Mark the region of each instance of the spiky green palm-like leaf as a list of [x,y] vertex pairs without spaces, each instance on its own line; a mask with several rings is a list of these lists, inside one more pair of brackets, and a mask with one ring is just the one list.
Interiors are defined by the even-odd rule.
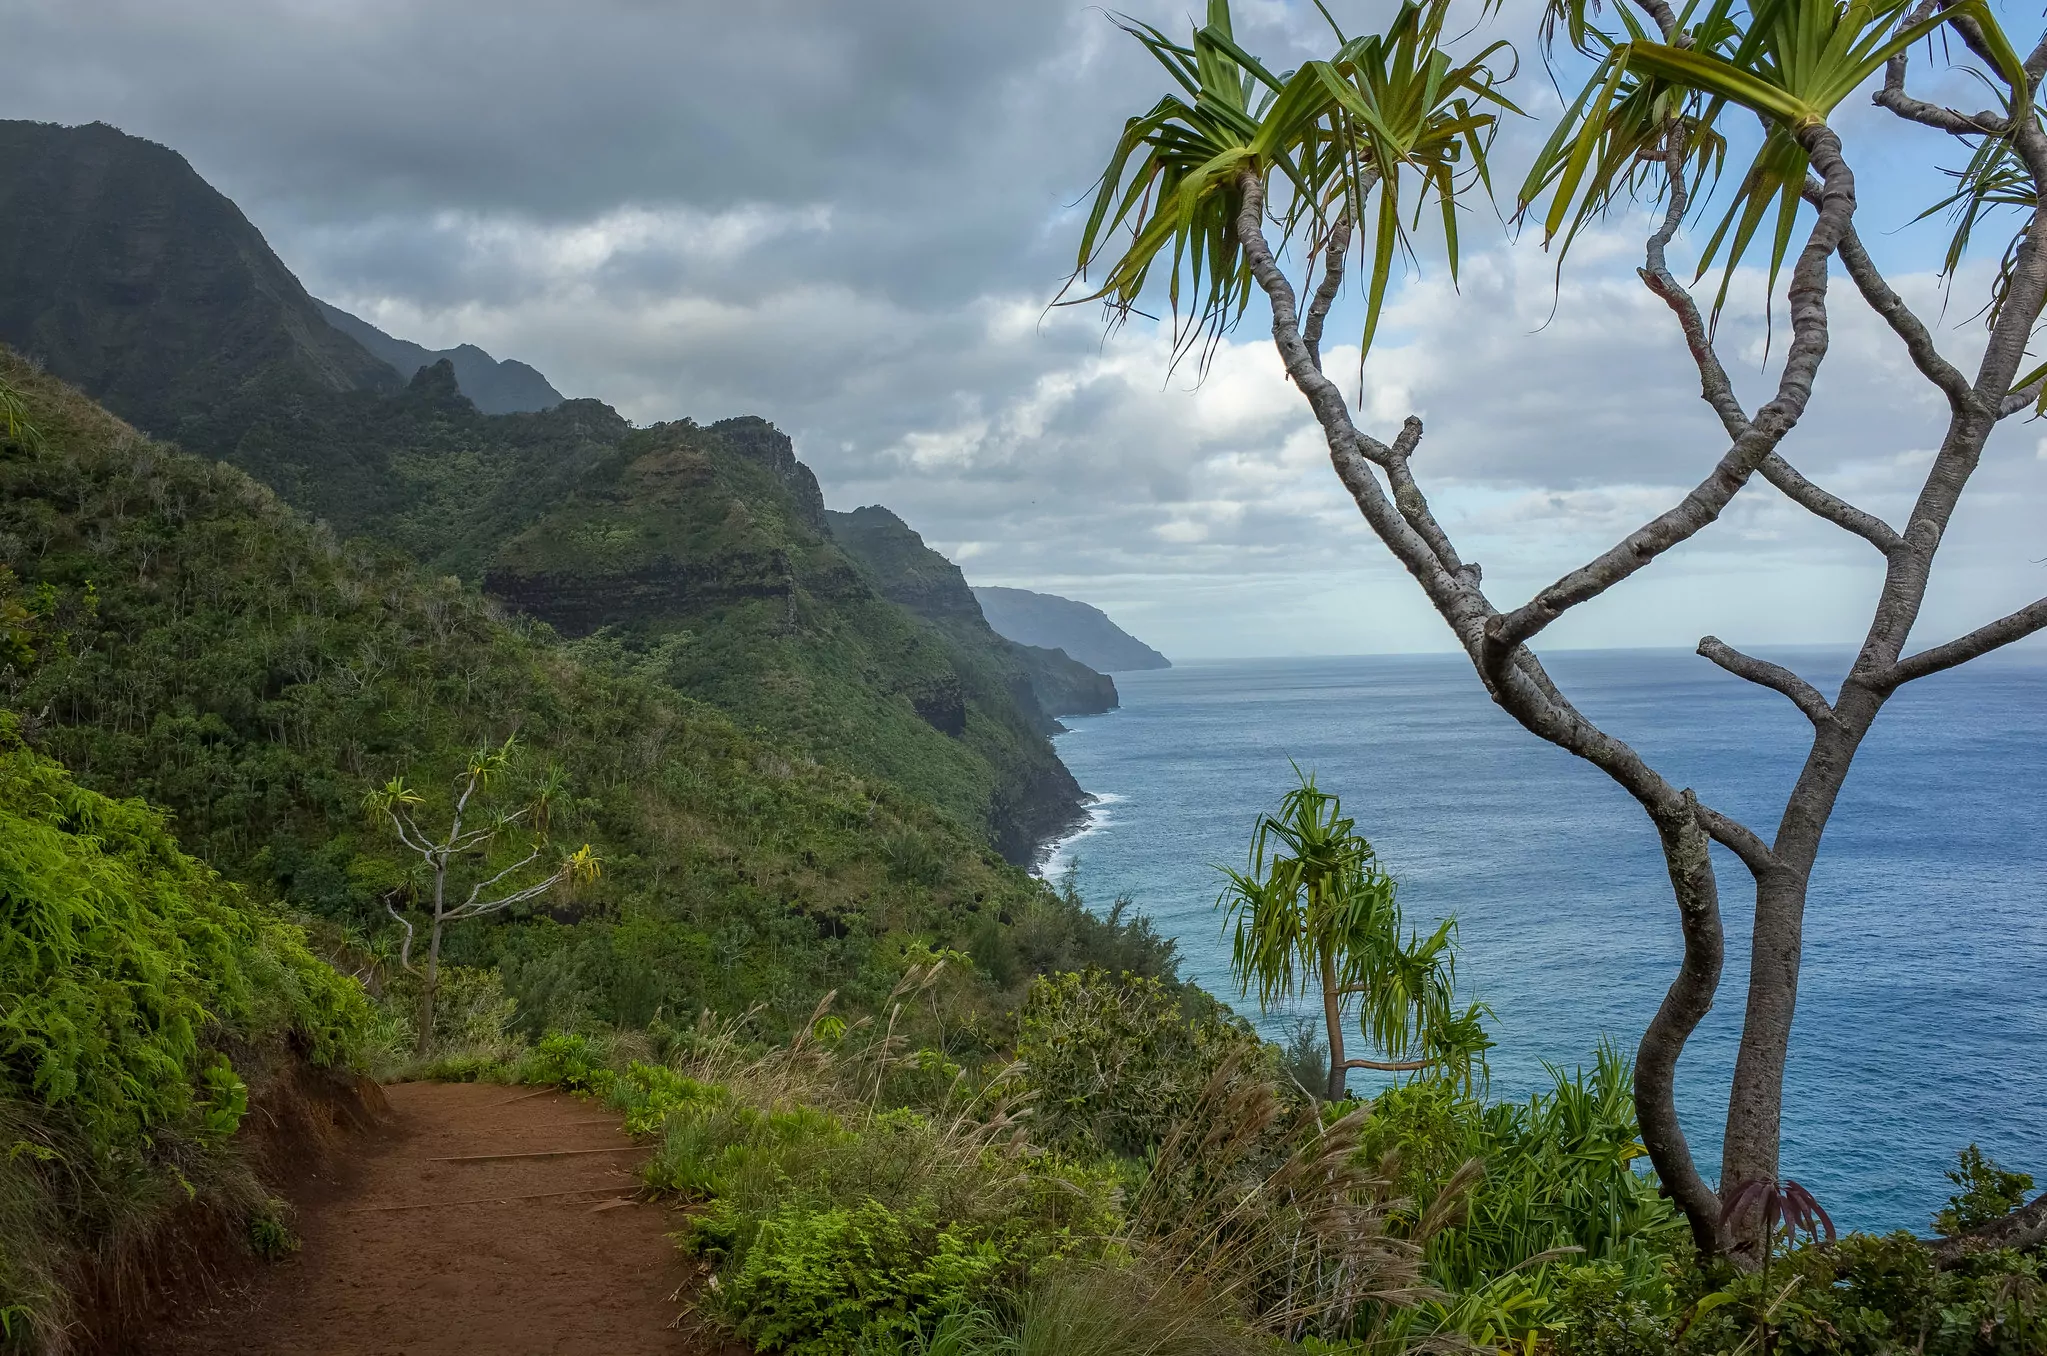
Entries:
[[1889,60],[1941,26],[1965,18],[1976,21],[2001,75],[2027,101],[2025,71],[1984,0],[1960,0],[1922,19],[1910,21],[1905,0],[1714,0],[1703,8],[1694,0],[1681,11],[1673,41],[1649,32],[1623,11],[1624,33],[1601,31],[1585,17],[1593,0],[1556,0],[1547,23],[1552,33],[1560,21],[1576,45],[1601,59],[1528,175],[1520,196],[1524,211],[1546,191],[1545,243],[1563,233],[1565,249],[1587,221],[1607,210],[1622,193],[1635,190],[1664,158],[1673,136],[1681,136],[1684,158],[1703,172],[1726,148],[1718,124],[1730,107],[1745,109],[1763,121],[1764,138],[1700,259],[1700,276],[1721,259],[1723,276],[1713,309],[1717,317],[1734,272],[1774,206],[1768,269],[1772,292],[1790,243],[1809,164],[1798,134],[1827,118],[1836,106]]
[[[1376,223],[1366,248],[1370,269],[1362,348],[1368,352],[1376,331],[1395,253],[1407,250],[1406,232],[1433,197],[1440,213],[1446,259],[1454,283],[1459,259],[1457,212],[1463,188],[1475,187],[1491,197],[1488,151],[1499,111],[1520,112],[1498,87],[1502,79],[1490,64],[1496,55],[1513,49],[1503,41],[1493,43],[1468,60],[1457,64],[1442,46],[1447,4],[1407,2],[1384,33],[1346,39],[1334,61],[1309,64],[1331,99],[1328,119],[1336,167],[1345,172],[1336,184],[1336,200],[1353,221],[1364,222],[1369,187],[1379,190]],[[1412,216],[1403,218],[1403,199],[1412,196]],[[1459,164],[1465,165],[1464,183],[1459,183]]]
[[[2018,209],[2029,218],[2038,205],[2038,192],[2009,135],[1984,134],[1963,170],[1949,172],[1958,182],[1954,193],[1920,213],[1920,221],[1944,211],[1952,212],[1956,224],[1943,261],[1942,274],[1952,280],[1966,256],[1978,226],[2000,209]],[[2007,238],[1984,317],[1989,325],[1996,326],[2024,237],[2023,227]],[[2010,389],[2020,391],[2047,376],[2047,363],[2016,377]],[[2043,387],[2035,412],[2047,416],[2047,387]],[[2033,115],[2037,121],[2041,116],[2036,106]]]
[[1109,260],[1093,290],[1061,300],[1106,303],[1119,318],[1136,309],[1157,268],[1163,267],[1177,353],[1226,333],[1248,304],[1252,280],[1236,227],[1244,203],[1241,177],[1247,167],[1272,196],[1282,249],[1291,242],[1318,249],[1339,211],[1362,223],[1372,190],[1379,189],[1376,229],[1357,235],[1370,277],[1364,344],[1370,346],[1394,259],[1407,245],[1406,201],[1419,212],[1431,194],[1439,201],[1453,276],[1457,259],[1456,200],[1474,183],[1490,189],[1485,155],[1498,114],[1484,107],[1511,110],[1488,63],[1505,44],[1494,44],[1472,60],[1457,64],[1441,48],[1447,0],[1407,0],[1383,34],[1341,40],[1338,55],[1278,77],[1235,42],[1227,0],[1210,0],[1207,23],[1180,45],[1149,24],[1119,21],[1166,69],[1180,89],[1126,124],[1102,176],[1081,238],[1071,290],[1103,259]]

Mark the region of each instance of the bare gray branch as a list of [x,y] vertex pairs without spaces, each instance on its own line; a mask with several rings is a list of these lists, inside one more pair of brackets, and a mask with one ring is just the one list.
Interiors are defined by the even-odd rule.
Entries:
[[1900,535],[1881,519],[1839,498],[1813,483],[1775,452],[1764,459],[1759,469],[1766,480],[1793,501],[1814,514],[1866,539],[1881,552],[1888,554],[1903,544]]
[[1964,663],[2047,628],[2047,597],[1947,643],[1903,659],[1871,680],[1872,686],[1890,689]]
[[1701,638],[1696,652],[1736,676],[1786,695],[1815,725],[1830,724],[1834,718],[1832,707],[1817,689],[1787,668],[1737,651],[1711,635]]

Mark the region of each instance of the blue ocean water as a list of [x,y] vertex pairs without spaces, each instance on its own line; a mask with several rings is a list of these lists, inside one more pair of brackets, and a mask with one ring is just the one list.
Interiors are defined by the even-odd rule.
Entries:
[[[1631,1051],[1676,969],[1681,941],[1656,839],[1642,811],[1599,771],[1527,734],[1489,703],[1461,655],[1223,662],[1117,675],[1122,710],[1070,722],[1056,747],[1083,787],[1101,798],[1091,826],[1056,850],[1047,875],[1075,864],[1080,891],[1097,905],[1126,894],[1181,946],[1184,974],[1234,999],[1215,901],[1221,863],[1241,865],[1254,819],[1294,784],[1290,758],[1338,793],[1398,880],[1409,920],[1457,916],[1463,944],[1460,983],[1496,1011],[1493,1094],[1518,1098],[1550,1085],[1543,1064],[1583,1065],[1603,1035]],[[1827,837],[1808,903],[1805,965],[1786,1091],[1784,1173],[1808,1185],[1845,1227],[1925,1229],[1952,1189],[1941,1173],[1967,1142],[2047,1183],[2047,655],[2015,652],[1912,685],[1892,700],[1860,755]],[[1545,662],[1586,714],[1636,746],[1672,780],[1769,835],[1802,759],[1808,727],[1788,702],[1680,651],[1553,653]],[[1730,954],[1718,1002],[1680,1063],[1680,1113],[1703,1168],[1713,1177],[1745,990],[1752,897],[1739,862],[1717,854]],[[1830,690],[1852,656],[1832,650],[1771,653]],[[1276,1038],[1282,1019],[1258,1016],[1254,1002],[1237,1004]]]

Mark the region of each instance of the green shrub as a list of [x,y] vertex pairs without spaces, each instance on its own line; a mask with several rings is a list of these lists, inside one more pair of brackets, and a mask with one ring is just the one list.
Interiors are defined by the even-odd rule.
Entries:
[[1886,1356],[1909,1352],[1917,1356],[2043,1356],[2047,1343],[2047,1257],[2008,1252],[1977,1254],[1956,1270],[1940,1271],[1924,1243],[1905,1232],[1884,1236],[1848,1235],[1836,1245],[1798,1247],[1775,1261],[1766,1279],[1760,1272],[1734,1277],[1721,1289],[1699,1297],[1692,1309],[1698,1316],[1670,1348],[1683,1356],[1700,1356],[1764,1342],[1779,1356]]
[[2006,1171],[1996,1161],[1985,1156],[1977,1145],[1972,1143],[1959,1153],[1957,1167],[1946,1172],[1947,1179],[1960,1189],[1934,1218],[1934,1226],[1941,1235],[1953,1236],[2001,1219],[2023,1204],[2035,1183],[2030,1174]]
[[250,903],[211,871],[179,851],[162,814],[135,800],[116,801],[76,786],[62,768],[21,745],[13,716],[0,712],[0,1030],[0,1096],[38,1103],[79,1125],[98,1153],[124,1152],[158,1126],[184,1122],[217,1139],[233,1133],[246,1106],[246,1091],[220,1045],[291,1033],[316,1065],[351,1062],[372,1019],[362,989],[312,956],[300,931]]
[[1670,1330],[1676,1305],[1669,1283],[1646,1283],[1643,1277],[1616,1263],[1601,1262],[1561,1269],[1556,1278],[1550,1324],[1553,1345],[1560,1356],[1663,1356],[1671,1350]]
[[113,800],[76,785],[60,766],[23,746],[13,716],[0,711],[0,1316],[0,1339],[31,1349],[63,1348],[79,1258],[111,1247],[134,1246],[185,1203],[249,1220],[251,1246],[263,1252],[282,1239],[260,1225],[267,1199],[232,1140],[250,1108],[246,1073],[274,1058],[353,1068],[367,1043],[375,1018],[362,988],[312,955],[304,934],[180,851],[162,814],[137,800]]
[[914,1334],[934,1325],[942,1314],[978,1296],[1007,1268],[995,1244],[941,1225],[927,1213],[901,1214],[871,1199],[851,1207],[821,1210],[786,1205],[759,1222],[751,1245],[723,1285],[724,1298],[739,1316],[737,1331],[761,1347],[785,1350],[797,1356],[833,1356],[854,1352],[863,1340]]
[[265,1261],[276,1261],[299,1251],[302,1241],[289,1225],[290,1207],[286,1202],[274,1199],[267,1203],[265,1208],[249,1220],[248,1241],[251,1252]]
[[1172,1125],[1186,1115],[1215,1071],[1235,1054],[1261,1068],[1270,1061],[1259,1041],[1241,1021],[1199,991],[1177,991],[1156,979],[1091,970],[1038,978],[1031,986],[1018,1036],[1021,1086],[1032,1095],[1032,1131],[1037,1139],[1073,1152],[1140,1156],[1159,1144]]

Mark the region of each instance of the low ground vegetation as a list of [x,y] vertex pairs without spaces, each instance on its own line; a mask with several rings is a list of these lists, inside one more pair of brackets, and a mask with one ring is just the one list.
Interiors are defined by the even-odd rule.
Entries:
[[[2047,1257],[1985,1252],[1948,1271],[1910,1234],[1813,1243],[1782,1239],[1770,1274],[1697,1263],[1683,1219],[1642,1171],[1625,1059],[1609,1048],[1526,1103],[1496,1103],[1441,1075],[1416,1075],[1365,1100],[1318,1102],[1283,1075],[1281,1056],[1229,1017],[1144,980],[1092,972],[1037,980],[1022,1020],[1018,1057],[966,1068],[918,1041],[907,1019],[940,978],[920,969],[898,988],[895,1024],[841,1023],[823,1009],[805,1036],[781,1046],[749,1040],[738,1022],[615,1037],[551,1035],[520,1058],[513,1076],[557,1083],[608,1101],[656,1148],[645,1189],[696,1205],[681,1244],[707,1267],[694,1319],[729,1328],[764,1350],[800,1353],[1124,1353],[1507,1351],[1573,1356],[1701,1356],[1768,1351],[1833,1356],[1919,1352],[1968,1356],[2047,1352]],[[1953,1211],[1991,1211],[2014,1198],[2010,1175],[1965,1154]]]
[[288,1226],[237,1131],[270,1087],[310,1068],[344,1083],[363,1058],[376,1022],[365,994],[310,952],[303,932],[179,850],[161,813],[135,800],[114,800],[78,786],[60,767],[23,746],[14,717],[0,712],[0,1348],[62,1352],[75,1336],[81,1288],[116,1292],[184,1234],[207,1229],[241,1234],[249,1251],[274,1257],[292,1246]]

